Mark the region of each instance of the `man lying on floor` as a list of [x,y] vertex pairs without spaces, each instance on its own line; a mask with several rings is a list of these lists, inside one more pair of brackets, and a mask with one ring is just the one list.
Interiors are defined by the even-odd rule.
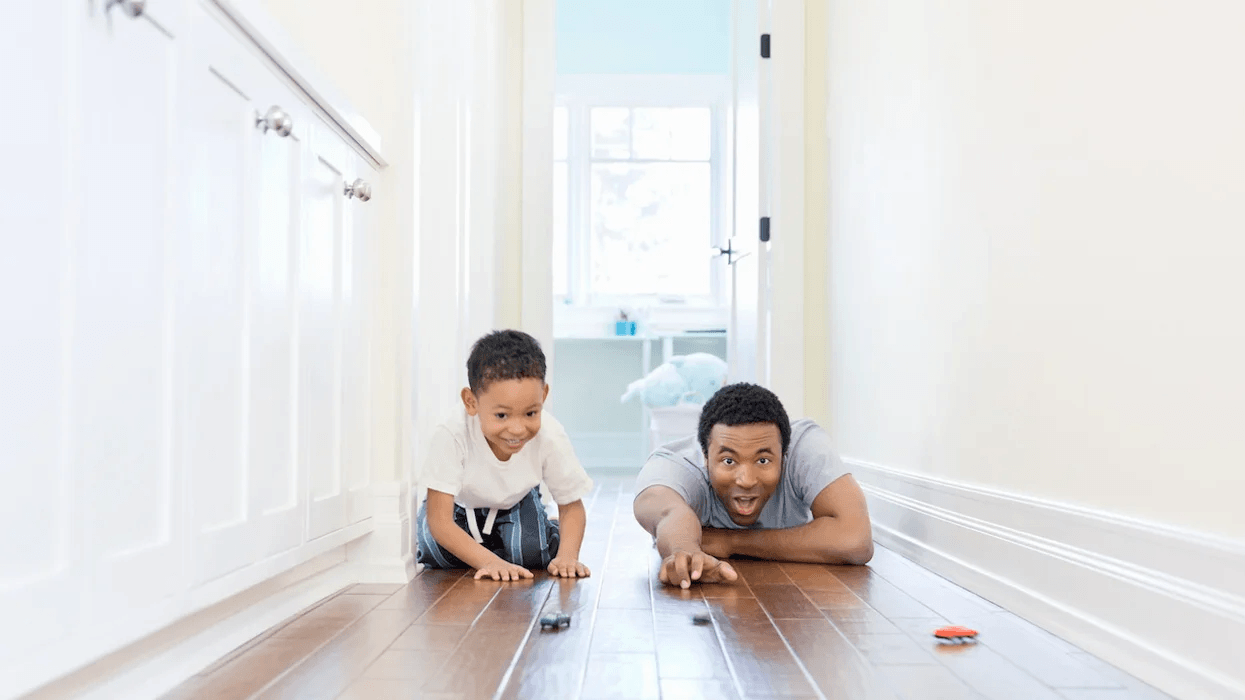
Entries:
[[742,383],[725,386],[703,406],[697,435],[664,446],[653,453],[637,478],[634,514],[641,525],[656,538],[656,546],[663,559],[659,580],[669,585],[689,588],[691,584],[736,581],[738,573],[724,560],[734,556],[780,561],[862,565],[874,555],[871,526],[863,492],[832,448],[827,432],[807,418],[791,423],[776,394],[757,385]]

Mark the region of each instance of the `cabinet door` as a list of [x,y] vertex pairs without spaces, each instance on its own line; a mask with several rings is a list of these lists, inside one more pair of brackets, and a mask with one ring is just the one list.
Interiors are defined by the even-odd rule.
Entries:
[[341,264],[343,245],[350,237],[344,186],[350,169],[349,152],[344,143],[318,120],[311,128],[310,147],[303,197],[304,213],[299,252],[299,389],[298,393],[300,466],[309,480],[308,537],[314,539],[344,527],[347,522],[347,500],[343,486],[341,450],[342,438],[342,347]]
[[299,182],[299,141],[292,101],[262,64],[213,16],[199,13],[184,73],[184,228],[179,247],[178,341],[180,345],[179,400],[180,456],[190,482],[190,510],[195,553],[191,570],[194,585],[212,580],[302,542],[302,523],[294,460],[292,394],[294,312],[291,239]]
[[252,262],[249,279],[250,351],[249,444],[251,518],[259,527],[255,534],[260,559],[295,547],[303,542],[305,519],[305,482],[297,463],[298,416],[296,400],[298,373],[296,312],[298,303],[297,254],[301,215],[303,174],[311,113],[270,75],[264,76],[271,87],[262,93],[269,98],[257,104],[258,113],[276,118],[283,114],[292,119],[292,131],[285,137],[270,129],[259,141],[256,193],[256,228],[247,249]]
[[120,4],[106,10],[103,0],[70,5],[87,16],[75,46],[79,73],[66,111],[81,121],[81,139],[70,158],[81,186],[72,263],[72,326],[69,442],[84,524],[84,551],[93,564],[89,604],[84,608],[100,625],[129,624],[142,616],[142,610],[161,604],[181,587],[184,546],[180,524],[182,486],[173,453],[173,298],[172,249],[174,212],[176,81],[177,54],[172,27],[176,3],[149,2],[146,14],[131,18]]
[[[81,522],[79,493],[67,442],[68,345],[73,308],[71,257],[76,238],[72,229],[76,179],[74,114],[67,108],[74,69],[71,50],[80,28],[72,19],[79,3],[62,0],[18,3],[6,8],[6,21],[16,27],[0,45],[0,92],[11,107],[3,111],[0,148],[6,167],[0,169],[0,187],[9,203],[0,209],[0,238],[5,252],[0,257],[0,467],[0,618],[7,633],[0,636],[0,658],[7,663],[64,636],[77,617],[77,591],[83,578],[78,526]],[[38,65],[39,71],[18,70],[18,66]],[[0,697],[12,689],[0,682]]]
[[238,47],[206,16],[196,23],[181,77],[183,88],[180,115],[183,136],[181,143],[183,223],[176,244],[177,279],[176,336],[179,363],[176,375],[178,462],[189,482],[187,512],[196,554],[191,559],[191,583],[207,581],[254,559],[254,545],[246,528],[248,509],[246,445],[247,335],[245,286],[248,267],[246,244],[253,233],[249,215],[260,134],[254,126],[253,85]]
[[355,180],[360,182],[358,189],[364,195],[351,197],[347,204],[350,224],[343,240],[341,303],[343,311],[344,335],[343,351],[342,444],[343,475],[349,495],[348,520],[353,524],[372,516],[374,508],[370,486],[372,454],[371,426],[372,376],[372,325],[373,319],[376,236],[376,204],[370,201],[375,192],[376,173],[355,154]]

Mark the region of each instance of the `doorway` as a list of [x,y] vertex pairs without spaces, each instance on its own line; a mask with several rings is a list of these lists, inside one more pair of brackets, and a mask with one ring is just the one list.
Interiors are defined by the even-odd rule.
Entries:
[[[767,71],[758,44],[768,21],[768,4],[752,0],[707,0],[673,3],[661,0],[540,0],[524,3],[524,326],[538,335],[549,349],[552,387],[550,409],[566,427],[585,466],[592,470],[637,470],[662,438],[653,420],[665,409],[636,396],[623,403],[628,387],[675,358],[699,352],[722,362],[724,382],[751,381],[771,385],[771,243],[762,240],[762,217],[774,177],[761,178],[767,166]],[[547,262],[548,280],[535,278],[529,271]]]

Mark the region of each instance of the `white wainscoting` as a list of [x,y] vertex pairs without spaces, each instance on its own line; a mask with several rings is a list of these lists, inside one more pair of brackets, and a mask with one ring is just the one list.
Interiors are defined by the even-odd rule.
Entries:
[[[163,0],[140,7],[97,0],[23,3],[7,21],[22,29],[0,51],[6,64],[23,66],[2,82],[6,104],[25,105],[5,125],[5,153],[19,165],[0,177],[12,203],[0,215],[6,246],[0,267],[0,494],[0,698],[28,693],[161,634],[187,619],[373,532],[373,316],[379,291],[372,281],[382,264],[376,209],[388,194],[380,188],[379,142],[368,142],[360,119],[338,124],[332,115],[354,113],[349,104],[312,99],[330,89],[324,81],[271,54],[238,19],[247,15],[225,0]],[[379,569],[402,573],[401,561],[370,551]],[[401,512],[386,512],[386,533],[400,531]]]
[[939,479],[848,459],[847,463],[867,493],[877,541],[1177,697],[1177,698],[1245,698],[1245,544],[1092,510]]

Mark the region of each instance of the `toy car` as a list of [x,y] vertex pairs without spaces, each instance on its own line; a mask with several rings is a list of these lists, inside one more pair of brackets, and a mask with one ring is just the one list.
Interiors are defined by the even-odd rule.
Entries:
[[571,615],[560,612],[556,612],[545,615],[541,618],[540,623],[542,631],[548,629],[560,629],[569,627],[571,620]]
[[709,613],[705,612],[697,613],[692,616],[692,620],[694,624],[703,625],[712,623],[712,619]]
[[957,642],[968,641],[975,639],[979,635],[977,631],[966,627],[958,626],[947,626],[935,630],[934,636],[940,639]]

